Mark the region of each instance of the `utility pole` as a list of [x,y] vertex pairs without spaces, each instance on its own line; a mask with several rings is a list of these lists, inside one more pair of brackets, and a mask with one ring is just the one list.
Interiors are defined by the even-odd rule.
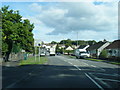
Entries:
[[78,46],[78,30],[77,32],[77,48]]

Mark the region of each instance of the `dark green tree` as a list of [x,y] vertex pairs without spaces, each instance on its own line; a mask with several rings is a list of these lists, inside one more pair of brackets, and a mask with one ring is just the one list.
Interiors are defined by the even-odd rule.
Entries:
[[34,25],[29,23],[31,22],[28,19],[24,20],[22,20],[22,16],[19,13],[19,11],[9,10],[9,6],[5,6],[1,8],[0,11],[2,15],[2,53],[5,57],[5,61],[8,61],[9,56],[13,49],[13,46],[18,46],[14,48],[17,48],[18,47],[25,50],[27,52],[32,52],[34,43],[33,35],[32,31],[34,27]]
[[57,44],[57,42],[53,41],[52,40],[51,44]]

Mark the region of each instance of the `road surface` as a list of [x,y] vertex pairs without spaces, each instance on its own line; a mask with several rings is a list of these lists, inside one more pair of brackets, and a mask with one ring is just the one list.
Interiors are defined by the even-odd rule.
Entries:
[[109,64],[102,62],[91,61],[82,59],[74,59],[63,56],[48,56],[48,64],[46,65],[29,65],[25,66],[9,67],[3,67],[3,88],[97,88],[103,90],[106,88],[120,88],[120,80],[119,76],[120,76],[119,70],[120,68],[116,65]]

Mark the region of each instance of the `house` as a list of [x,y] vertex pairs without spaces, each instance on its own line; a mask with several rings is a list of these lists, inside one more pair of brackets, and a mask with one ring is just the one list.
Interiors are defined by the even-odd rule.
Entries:
[[63,54],[69,54],[67,55],[72,54],[73,49],[74,50],[71,46],[67,46],[69,47],[65,48],[65,53]]
[[80,46],[78,45],[79,46],[74,45],[72,45],[72,48],[76,49]]
[[99,57],[99,56],[103,49],[107,47],[110,43],[106,41],[101,42],[103,41],[101,41],[88,47],[87,50],[90,54],[92,57]]
[[48,51],[51,47],[52,47],[56,48],[57,44],[45,44],[41,46],[45,47]]
[[86,50],[89,46],[90,45],[81,45],[76,49],[82,49]]
[[114,41],[109,45],[106,47],[106,49],[108,52],[108,57],[112,56],[119,57],[120,57],[120,40],[116,40]]
[[57,45],[59,46],[59,49],[65,48],[65,46],[66,45],[62,44]]
[[72,50],[74,49],[70,46],[69,46],[64,50]]

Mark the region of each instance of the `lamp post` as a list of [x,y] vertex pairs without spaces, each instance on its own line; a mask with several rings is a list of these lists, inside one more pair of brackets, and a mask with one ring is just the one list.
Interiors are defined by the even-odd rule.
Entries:
[[34,42],[35,54],[35,62],[36,60],[36,41]]
[[40,61],[40,44],[38,44],[39,48],[39,63]]

